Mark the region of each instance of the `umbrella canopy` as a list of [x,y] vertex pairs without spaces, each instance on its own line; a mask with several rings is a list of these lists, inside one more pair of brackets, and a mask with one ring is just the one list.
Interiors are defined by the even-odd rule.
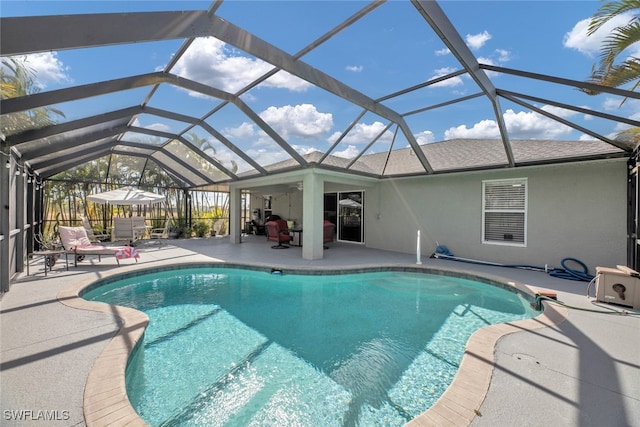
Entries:
[[348,207],[359,207],[363,206],[358,202],[352,199],[342,199],[344,200],[341,200],[337,203],[341,206]]
[[88,196],[87,195],[87,200],[99,203],[106,203],[114,205],[147,205],[164,202],[165,198],[163,195],[145,191],[130,187],[125,187],[109,191]]

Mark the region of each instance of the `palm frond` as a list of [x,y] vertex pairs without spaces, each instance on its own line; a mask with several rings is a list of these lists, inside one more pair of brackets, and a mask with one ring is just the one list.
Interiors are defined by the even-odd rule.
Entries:
[[619,1],[607,3],[601,6],[596,13],[591,17],[588,29],[588,36],[594,33],[610,20],[629,11],[640,9],[640,0],[621,0]]
[[640,60],[637,58],[631,58],[617,65],[612,66],[603,72],[599,70],[592,74],[591,82],[605,86],[612,87],[619,87],[638,80],[640,75]]
[[612,65],[616,57],[626,49],[640,40],[640,21],[635,21],[624,27],[619,27],[612,31],[612,32],[608,37],[603,40],[601,47],[601,56],[600,60],[601,68]]

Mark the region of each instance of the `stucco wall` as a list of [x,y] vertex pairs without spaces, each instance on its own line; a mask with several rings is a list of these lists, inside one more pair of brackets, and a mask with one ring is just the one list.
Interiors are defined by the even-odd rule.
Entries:
[[[265,193],[271,195],[272,199],[271,205],[272,209],[272,214],[281,216],[284,219],[288,219],[295,220],[297,224],[302,224],[302,192],[294,188],[292,188],[285,191],[269,191]],[[251,194],[250,202],[251,210],[259,208],[261,211],[262,218],[264,222],[264,201],[262,192],[259,191]]]
[[[416,230],[421,229],[421,246],[423,255],[428,256],[434,252],[438,242],[446,246],[457,256],[500,263],[559,266],[562,259],[568,257],[576,258],[586,263],[593,274],[596,266],[613,266],[626,263],[626,160],[604,161],[521,168],[517,170],[504,170],[382,181],[376,188],[368,190],[365,208],[366,246],[416,254]],[[519,247],[482,244],[482,180],[507,178],[528,178],[527,247]]]

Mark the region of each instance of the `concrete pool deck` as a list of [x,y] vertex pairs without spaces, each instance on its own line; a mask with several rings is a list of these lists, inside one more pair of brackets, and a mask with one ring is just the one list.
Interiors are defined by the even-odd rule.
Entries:
[[[557,292],[559,301],[578,309],[549,304],[549,322],[535,321],[534,328],[509,327],[472,337],[455,389],[440,406],[440,411],[414,420],[413,425],[528,426],[640,426],[640,315],[626,315],[597,313],[589,310],[608,312],[619,307],[596,304],[587,295],[587,283],[557,279],[543,273],[425,258],[422,266],[471,272],[523,283],[533,288]],[[368,266],[415,266],[415,255],[374,250],[355,245],[333,243],[322,260],[309,261],[301,258],[301,247],[273,251],[263,237],[247,236],[241,245],[231,245],[226,238],[174,240],[140,246],[140,261],[124,260],[117,266],[115,259],[89,259],[66,271],[61,261],[45,278],[41,262],[31,265],[31,277],[21,273],[0,301],[0,397],[2,426],[47,425],[82,426],[90,419],[102,419],[104,425],[125,425],[134,419],[98,413],[98,418],[86,417],[97,412],[85,400],[87,381],[93,368],[110,356],[105,350],[122,326],[119,313],[91,311],[70,307],[64,299],[71,289],[109,275],[178,262],[207,262],[216,261],[257,264],[278,267],[306,267],[329,268]],[[125,335],[118,334],[125,348],[133,345]],[[469,417],[455,405],[460,403],[474,414]],[[114,408],[123,406],[123,402],[113,397]],[[478,388],[473,378],[487,386]]]

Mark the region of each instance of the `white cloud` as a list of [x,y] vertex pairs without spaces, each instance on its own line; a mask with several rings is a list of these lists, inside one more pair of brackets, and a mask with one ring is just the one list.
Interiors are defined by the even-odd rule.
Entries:
[[444,132],[445,140],[463,138],[498,138],[500,134],[496,122],[493,120],[482,120],[469,128],[465,125],[450,128]]
[[57,57],[57,52],[44,52],[32,54],[12,57],[12,59],[25,64],[28,69],[34,73],[34,83],[37,88],[41,90],[45,89],[49,84],[56,84],[73,81],[68,74],[69,68],[64,65]]
[[435,51],[435,55],[438,56],[445,56],[451,53],[451,51],[447,48],[442,48],[444,49],[437,50]]
[[[512,138],[525,139],[555,139],[563,135],[566,135],[572,132],[572,128],[533,112],[519,112],[517,113],[512,110],[506,110],[504,114],[504,118],[507,129]],[[542,107],[561,117],[567,117],[569,113],[565,110],[558,109],[555,107]],[[571,115],[578,113],[570,112]]]
[[581,114],[577,112],[572,110],[566,109],[559,107],[550,105],[546,105],[541,108],[541,109],[556,116],[563,118],[569,118],[579,114]]
[[496,49],[495,52],[498,58],[498,63],[503,63],[507,62],[511,60],[511,54],[512,53],[507,50],[503,49]]
[[435,137],[432,131],[424,131],[422,132],[414,135],[415,138],[419,145],[422,145],[431,143],[435,141]]
[[310,104],[302,104],[294,106],[271,107],[260,113],[260,117],[264,120],[277,132],[284,137],[295,136],[302,138],[316,138],[325,134],[330,131],[333,126],[333,116],[329,113],[322,113],[318,112],[315,106]]
[[495,65],[494,61],[490,58],[486,57],[478,57],[477,60],[480,64],[493,65]]
[[[610,134],[604,135],[613,140],[616,138],[617,134],[631,128],[631,125],[625,123],[619,122],[617,122],[613,129],[613,130]],[[640,120],[640,112],[632,114],[628,118],[636,121]]]
[[[270,70],[274,67],[260,60],[240,55],[240,52],[230,48],[223,42],[212,37],[196,39],[174,67],[171,72],[180,76],[229,92],[234,93]],[[282,88],[298,92],[308,89],[312,85],[286,72],[280,71],[261,84],[260,87],[269,87]]]
[[[613,18],[603,25],[598,31],[591,35],[587,35],[590,18],[585,19],[577,22],[571,30],[565,34],[563,41],[564,46],[578,51],[588,56],[592,57],[597,55],[604,39],[611,34],[612,30],[617,27],[626,25],[634,16],[630,13],[617,16]],[[630,53],[633,55],[638,55],[640,47],[634,46],[635,53]]]
[[[571,133],[572,129],[560,123],[533,112],[518,112],[508,109],[503,115],[506,127],[511,138],[516,139],[556,139],[564,135]],[[476,123],[470,129],[465,125],[451,128],[445,131],[445,139],[468,138],[498,138],[500,135],[498,127],[495,120],[486,119]],[[543,107],[550,110],[556,107]],[[554,113],[559,113],[559,111],[554,111]]]
[[222,130],[222,134],[228,138],[247,138],[252,137],[255,133],[255,128],[253,124],[247,122],[243,122],[239,127],[231,128],[227,127]]
[[[457,76],[431,85],[430,87],[453,87],[463,85],[463,79],[459,76]],[[434,71],[434,75],[433,75],[428,79],[430,80],[447,75],[448,74],[452,73],[457,70],[453,68],[449,67],[444,67]]]
[[619,110],[622,100],[619,98],[615,98],[607,97],[602,103],[603,108],[607,111],[615,111]]
[[[385,126],[383,123],[377,121],[371,124],[359,123],[354,126],[341,142],[341,143],[356,144],[368,144],[384,130]],[[393,135],[388,129],[377,141],[387,143],[391,142]],[[337,131],[328,138],[328,142],[333,143],[341,134]]]
[[[307,104],[293,106],[269,107],[259,115],[270,126],[285,139],[291,136],[304,139],[317,139],[331,130],[333,126],[333,118],[331,114],[318,112],[315,106]],[[250,143],[250,147],[244,151],[259,164],[266,165],[289,159],[290,155],[282,149],[261,129],[254,123],[244,122],[236,127],[228,127],[221,130],[224,135],[237,144],[240,139]],[[313,147],[291,144],[297,152],[304,154],[318,150]]]
[[171,128],[167,125],[162,123],[154,123],[143,127],[143,128],[164,132],[171,132]]
[[356,72],[362,72],[363,70],[363,66],[361,65],[357,66],[347,66],[346,69],[347,71]]
[[629,116],[629,118],[636,121],[640,121],[640,112],[637,112]]
[[357,155],[359,154],[360,150],[359,150],[353,145],[348,145],[345,149],[341,151],[333,152],[331,154],[338,157],[347,158],[353,158]]
[[259,164],[262,165],[267,165],[290,159],[290,155],[285,152],[281,150],[277,151],[272,149],[266,148],[252,148],[245,151],[248,156],[249,156]]
[[[511,59],[511,54],[509,51],[502,49],[496,49],[491,57],[483,57],[481,56],[476,59],[480,64],[491,65],[501,64],[507,62]],[[495,72],[489,71],[484,71],[490,76],[500,76],[500,74]]]
[[486,42],[492,38],[492,37],[486,30],[481,33],[475,34],[467,34],[465,38],[467,44],[472,50],[476,50],[484,46]]
[[579,138],[577,138],[581,141],[591,141],[595,139],[595,138],[590,135],[586,134],[581,134]]

